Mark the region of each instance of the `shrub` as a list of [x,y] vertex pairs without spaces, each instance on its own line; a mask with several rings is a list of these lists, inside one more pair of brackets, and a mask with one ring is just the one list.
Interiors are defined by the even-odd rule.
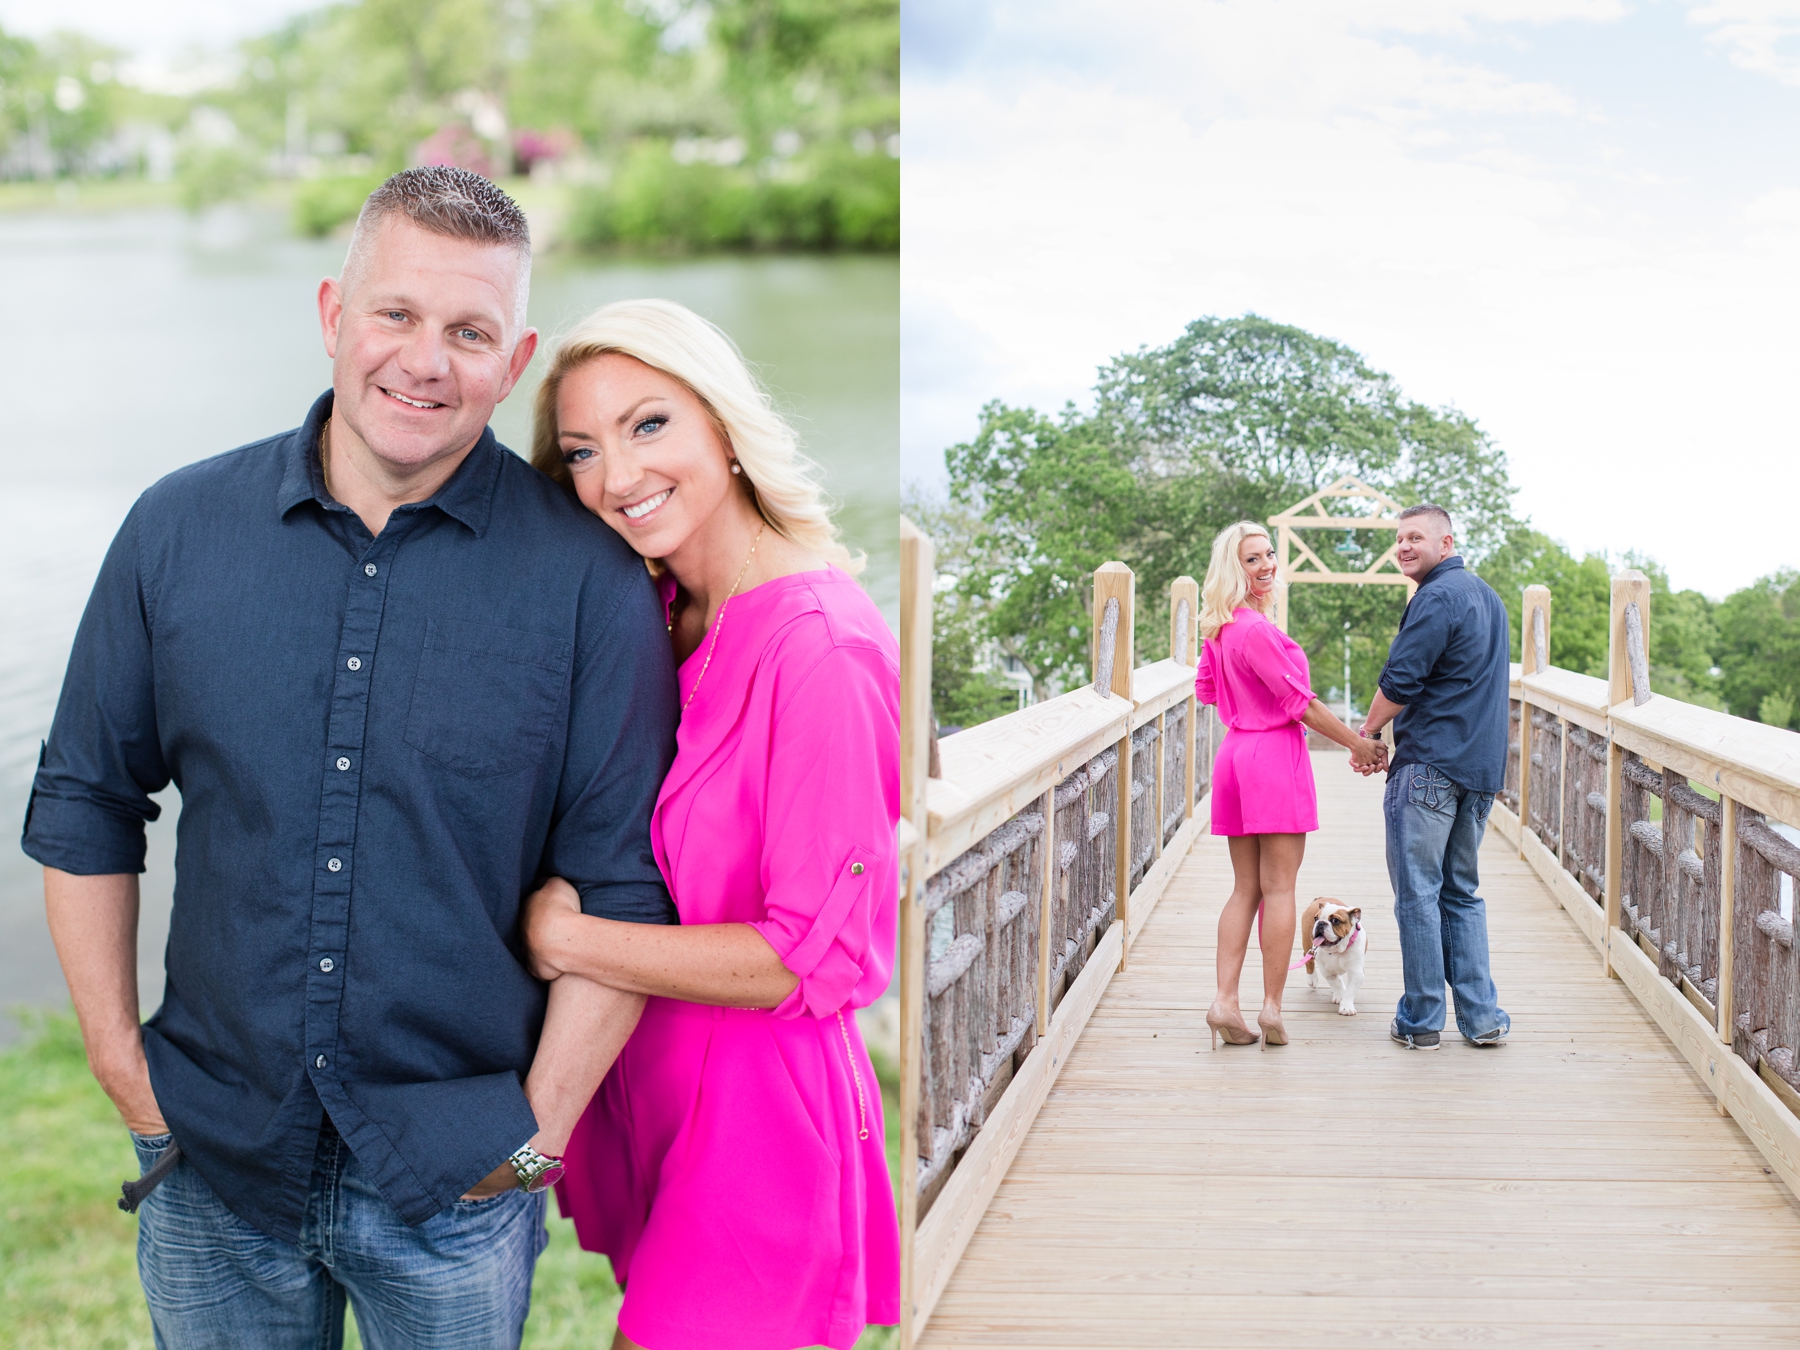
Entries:
[[1793,721],[1795,710],[1795,701],[1791,691],[1786,692],[1772,692],[1764,696],[1760,701],[1758,711],[1758,720],[1765,724],[1783,728],[1789,727]]
[[245,145],[235,144],[198,147],[183,153],[177,165],[177,186],[182,205],[191,212],[198,212],[209,206],[247,196],[261,181],[265,173],[257,155]]
[[568,233],[577,244],[589,247],[620,246],[651,249],[894,250],[899,244],[899,164],[884,155],[857,156],[845,147],[828,146],[795,160],[784,177],[761,177],[752,168],[676,162],[665,142],[647,141],[633,146],[610,184],[578,194],[571,213]]
[[365,200],[383,181],[382,174],[321,177],[302,181],[294,194],[293,221],[297,232],[310,237],[323,237],[339,226],[356,218]]

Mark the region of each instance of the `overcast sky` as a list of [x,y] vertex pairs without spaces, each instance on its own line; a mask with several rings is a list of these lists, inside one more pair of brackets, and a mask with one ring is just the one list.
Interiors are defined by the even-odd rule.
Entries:
[[903,472],[908,481],[943,482],[942,448],[972,434],[980,404],[991,397],[1048,409],[1086,398],[1097,366],[1117,352],[1170,341],[1194,317],[1255,312],[1341,340],[1396,377],[1407,396],[1472,414],[1509,454],[1522,512],[1576,550],[1645,551],[1665,563],[1675,584],[1721,595],[1781,566],[1800,565],[1800,450],[1791,415],[1800,365],[1800,0],[1482,0],[1128,0],[904,0]]
[[37,38],[59,28],[78,31],[123,48],[161,69],[195,48],[218,50],[241,38],[267,31],[292,15],[319,5],[307,0],[0,0],[0,27]]

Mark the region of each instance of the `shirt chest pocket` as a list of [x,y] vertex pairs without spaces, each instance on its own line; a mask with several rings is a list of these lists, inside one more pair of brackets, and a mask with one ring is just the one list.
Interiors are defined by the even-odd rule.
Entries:
[[509,774],[534,766],[566,706],[573,644],[560,637],[465,621],[431,620],[427,625],[405,731],[405,741],[421,753],[461,775],[480,778]]

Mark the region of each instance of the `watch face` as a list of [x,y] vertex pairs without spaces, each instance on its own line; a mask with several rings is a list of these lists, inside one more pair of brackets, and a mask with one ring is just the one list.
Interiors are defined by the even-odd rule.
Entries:
[[549,1160],[548,1164],[524,1189],[529,1193],[536,1193],[553,1187],[563,1176],[565,1169],[562,1160]]

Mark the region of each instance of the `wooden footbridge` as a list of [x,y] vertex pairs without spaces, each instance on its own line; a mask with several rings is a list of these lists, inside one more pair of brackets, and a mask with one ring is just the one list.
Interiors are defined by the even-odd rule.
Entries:
[[[1515,1029],[1502,1048],[1478,1051],[1449,1030],[1437,1054],[1408,1053],[1386,1038],[1401,979],[1382,840],[1381,779],[1357,779],[1341,754],[1315,753],[1322,828],[1310,841],[1300,889],[1361,904],[1373,944],[1358,1017],[1343,1018],[1297,974],[1285,998],[1288,1047],[1211,1050],[1203,1015],[1212,994],[1215,923],[1231,877],[1223,843],[1204,832],[1208,769],[1218,730],[1191,700],[1195,587],[1183,578],[1170,596],[1170,656],[1134,666],[1132,574],[1112,563],[1095,577],[1095,685],[954,736],[928,744],[930,543],[903,526],[904,791],[902,944],[903,1220],[907,1346],[1800,1346],[1800,955],[1793,947],[1793,891],[1800,853],[1777,826],[1800,827],[1800,738],[1649,693],[1649,587],[1632,573],[1614,582],[1612,678],[1591,680],[1550,665],[1549,592],[1527,591],[1523,661],[1513,680],[1514,758],[1481,857],[1495,976]],[[1253,944],[1243,989],[1260,988]]]

